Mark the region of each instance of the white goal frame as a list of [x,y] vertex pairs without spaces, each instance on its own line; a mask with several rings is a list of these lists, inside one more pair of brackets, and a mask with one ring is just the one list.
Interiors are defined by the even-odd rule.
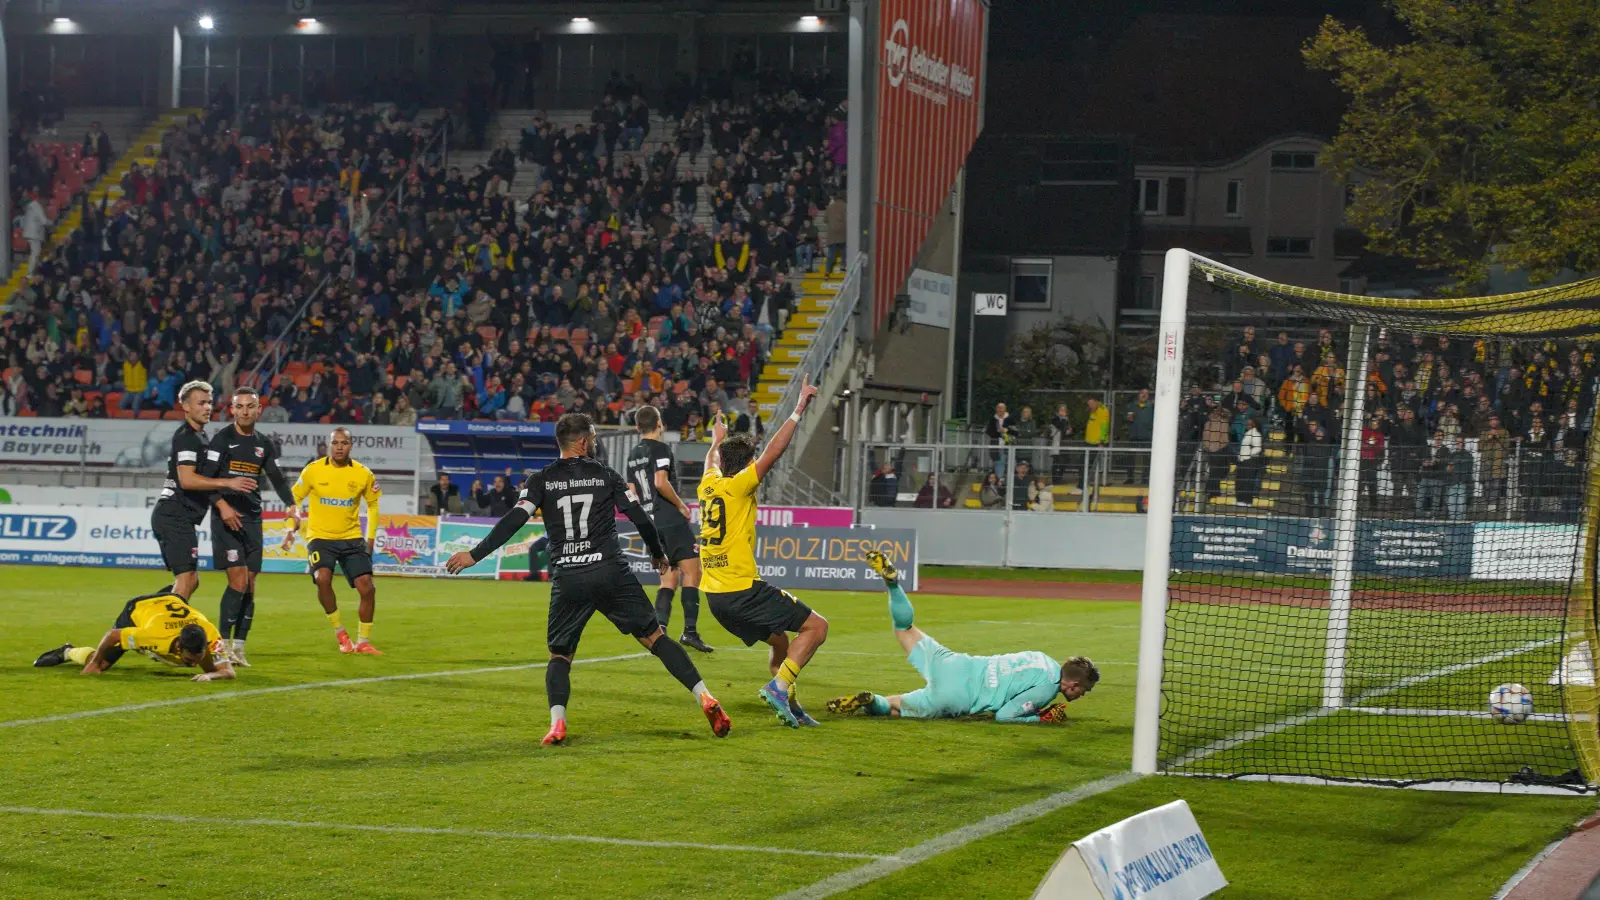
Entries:
[[[1279,284],[1178,247],[1165,255],[1157,357],[1137,677],[1132,769],[1137,774],[1160,774],[1159,744],[1166,624],[1178,459],[1178,432],[1190,284],[1196,262],[1269,287]],[[1371,325],[1353,324],[1350,328],[1340,461],[1335,483],[1333,547],[1321,707],[1190,751],[1182,758],[1192,762],[1271,734],[1285,731],[1343,710],[1380,714],[1388,712],[1372,701],[1412,685],[1529,650],[1548,642],[1536,642],[1473,661],[1402,679],[1390,685],[1353,696],[1346,690],[1346,667],[1355,562],[1360,447]],[[1409,785],[1421,789],[1553,794],[1582,797],[1586,792],[1559,787],[1463,781],[1444,781]],[[1363,783],[1303,776],[1248,776],[1246,780],[1339,784]],[[1438,711],[1428,714],[1473,716],[1471,711]],[[1420,713],[1416,710],[1393,710],[1395,714]]]

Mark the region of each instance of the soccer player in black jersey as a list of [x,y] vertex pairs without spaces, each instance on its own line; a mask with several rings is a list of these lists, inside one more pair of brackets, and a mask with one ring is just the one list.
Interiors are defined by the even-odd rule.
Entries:
[[178,394],[179,406],[186,418],[173,435],[166,476],[160,496],[152,511],[151,525],[166,567],[174,576],[173,592],[188,600],[198,586],[198,540],[196,529],[207,513],[212,493],[221,489],[242,493],[256,490],[256,480],[247,476],[209,477],[203,474],[203,458],[207,452],[204,429],[212,414],[212,387],[204,381],[192,381],[183,385]]
[[[229,659],[236,666],[250,666],[244,654],[245,642],[254,616],[254,582],[261,569],[263,544],[259,480],[254,489],[244,492],[220,491],[212,497],[214,567],[227,573],[227,586],[222,596],[218,624]],[[236,475],[260,479],[264,473],[286,508],[295,506],[289,486],[278,465],[277,445],[254,429],[261,410],[258,391],[247,386],[236,389],[230,405],[233,422],[219,431],[212,439],[206,454],[206,475],[217,477]]]
[[552,580],[546,639],[551,657],[545,676],[552,724],[542,744],[560,744],[566,737],[565,711],[570,695],[570,670],[585,624],[597,610],[624,634],[632,635],[665,665],[668,671],[694,693],[716,736],[726,736],[732,724],[681,646],[666,635],[645,592],[623,558],[615,527],[616,511],[621,510],[636,526],[659,572],[671,565],[664,554],[655,528],[621,477],[591,457],[597,440],[591,420],[584,414],[570,413],[562,416],[555,427],[561,458],[528,478],[517,503],[474,548],[452,554],[445,566],[454,575],[478,563],[509,541],[537,510],[546,522]]
[[652,517],[671,568],[662,574],[654,605],[658,620],[665,629],[671,618],[673,593],[681,581],[684,626],[678,642],[705,653],[711,653],[714,649],[703,641],[698,632],[700,568],[698,547],[690,524],[688,508],[678,493],[674,455],[670,445],[660,440],[663,430],[659,411],[648,404],[635,412],[635,424],[642,437],[627,459],[626,474],[639,499],[639,505]]

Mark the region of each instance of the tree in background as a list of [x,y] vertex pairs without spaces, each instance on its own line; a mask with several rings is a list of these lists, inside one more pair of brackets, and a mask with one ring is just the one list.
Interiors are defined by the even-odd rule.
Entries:
[[1464,292],[1483,282],[1491,264],[1524,269],[1538,282],[1564,269],[1600,270],[1600,19],[1591,0],[1392,0],[1393,15],[1406,32],[1403,42],[1387,44],[1329,17],[1304,50],[1310,67],[1329,72],[1351,99],[1325,162],[1348,182],[1362,177],[1347,216],[1367,236],[1369,249],[1453,275]]

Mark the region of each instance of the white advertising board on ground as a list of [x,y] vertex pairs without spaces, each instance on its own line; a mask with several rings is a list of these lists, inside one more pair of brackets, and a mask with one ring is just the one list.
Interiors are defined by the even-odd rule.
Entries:
[[1188,805],[1179,800],[1123,820],[1075,842],[1053,866],[1033,896],[1038,900],[1200,900],[1228,885]]
[[[61,465],[160,470],[165,468],[172,437],[180,423],[170,420],[0,417],[0,464]],[[378,473],[411,473],[417,467],[419,450],[424,471],[432,470],[432,455],[423,437],[405,427],[349,425],[354,439],[353,457]],[[257,428],[277,443],[284,468],[293,472],[326,453],[326,442],[333,425],[260,423]],[[206,427],[208,435],[213,435],[227,423],[218,421]]]

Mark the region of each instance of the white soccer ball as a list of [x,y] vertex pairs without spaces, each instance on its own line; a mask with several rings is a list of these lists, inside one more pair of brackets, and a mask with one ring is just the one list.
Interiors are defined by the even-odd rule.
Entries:
[[1503,724],[1521,724],[1534,712],[1533,700],[1530,692],[1521,684],[1511,683],[1499,685],[1489,694],[1489,710],[1494,721]]

